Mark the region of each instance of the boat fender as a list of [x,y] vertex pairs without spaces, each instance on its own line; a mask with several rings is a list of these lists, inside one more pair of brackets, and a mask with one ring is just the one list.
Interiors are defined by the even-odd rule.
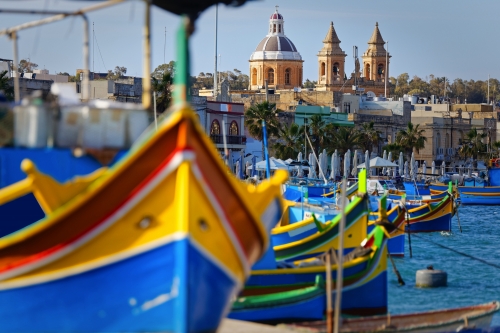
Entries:
[[427,288],[442,287],[447,286],[447,272],[440,270],[435,270],[431,264],[427,269],[419,270],[416,273],[416,287]]

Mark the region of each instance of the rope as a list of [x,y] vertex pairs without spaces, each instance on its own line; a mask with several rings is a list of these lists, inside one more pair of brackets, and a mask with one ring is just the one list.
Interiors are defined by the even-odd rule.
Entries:
[[[444,249],[446,249],[450,251],[458,254],[473,260],[475,260],[492,267],[500,269],[500,265],[495,264],[482,259],[468,254],[454,249],[431,240],[413,233],[413,237],[416,237],[425,241],[433,244]],[[404,231],[404,230],[400,228],[396,228],[399,229],[397,230]]]
[[482,259],[454,249],[436,242],[417,235],[413,233],[413,236],[424,240],[428,242],[458,254],[463,256],[477,261],[482,262],[482,263],[495,268],[500,269],[500,265],[495,264]]

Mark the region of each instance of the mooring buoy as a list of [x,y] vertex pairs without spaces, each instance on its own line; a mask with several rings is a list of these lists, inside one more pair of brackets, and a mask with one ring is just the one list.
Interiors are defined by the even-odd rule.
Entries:
[[431,264],[425,269],[416,271],[416,287],[430,288],[447,286],[447,272],[440,270],[435,270]]

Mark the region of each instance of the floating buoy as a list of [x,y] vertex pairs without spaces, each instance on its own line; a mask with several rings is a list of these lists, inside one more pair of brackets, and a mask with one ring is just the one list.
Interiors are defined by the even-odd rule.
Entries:
[[416,273],[416,287],[430,288],[447,286],[447,272],[440,270],[435,270],[431,264],[427,269],[419,270]]

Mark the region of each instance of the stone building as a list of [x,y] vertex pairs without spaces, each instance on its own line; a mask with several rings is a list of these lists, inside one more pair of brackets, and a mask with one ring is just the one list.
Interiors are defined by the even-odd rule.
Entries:
[[277,90],[280,89],[291,89],[302,86],[303,64],[302,57],[293,43],[285,34],[284,23],[284,19],[276,7],[276,11],[270,16],[268,33],[264,39],[260,42],[250,58],[250,90],[256,90],[264,88],[267,79],[268,88]]
[[497,118],[492,105],[480,104],[424,104],[422,105],[411,105],[415,109],[411,113],[411,119],[414,124],[419,124],[419,128],[424,129],[424,134],[427,139],[425,146],[415,157],[417,160],[426,161],[428,165],[434,160],[439,166],[443,161],[448,164],[461,163],[463,162],[458,153],[461,146],[466,143],[467,134],[471,129],[476,128],[479,133],[486,133],[487,135],[482,142],[488,145],[488,151],[492,149],[490,143],[497,141]]
[[323,47],[318,54],[318,63],[319,77],[318,79],[317,90],[332,90],[334,87],[339,88],[339,84],[343,84],[345,76],[345,58],[347,55],[340,47],[340,41],[337,35],[332,22],[331,21],[330,27],[324,40],[323,41]]

